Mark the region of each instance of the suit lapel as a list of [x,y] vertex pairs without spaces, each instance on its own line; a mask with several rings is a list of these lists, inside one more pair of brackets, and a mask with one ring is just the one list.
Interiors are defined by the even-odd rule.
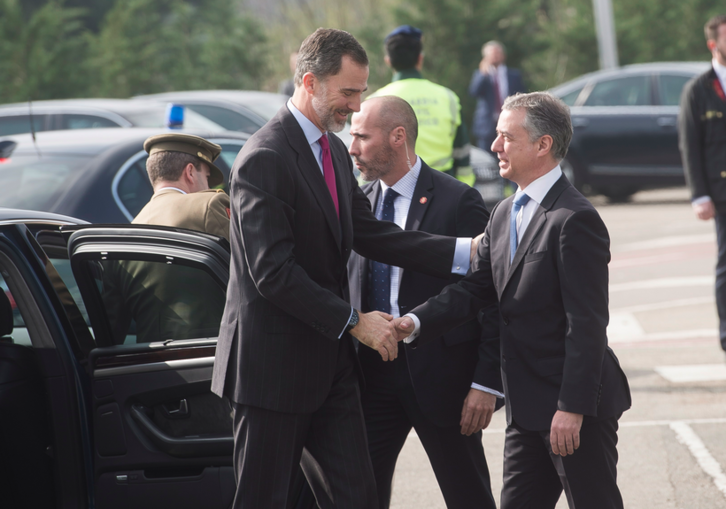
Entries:
[[423,162],[421,168],[409,209],[405,229],[408,230],[419,230],[423,219],[433,197],[433,180],[430,172],[433,171]]
[[[297,164],[303,176],[303,179],[309,187],[323,211],[327,223],[340,250],[342,246],[342,235],[340,225],[330,193],[325,182],[323,174],[302,129],[292,114],[285,106],[280,117],[282,126],[293,149],[298,153]],[[338,186],[339,208],[342,217],[343,212],[340,208],[341,199],[339,170],[336,169],[336,181]],[[333,166],[339,165],[333,156]],[[350,203],[346,212],[350,217]]]
[[[374,215],[375,215],[377,205],[381,195],[381,186],[378,180],[376,180],[371,183],[363,186],[362,190],[369,200],[371,204],[371,208]],[[368,290],[369,259],[360,257],[362,261],[360,265],[359,278],[360,278],[359,282],[362,296],[368,296]],[[367,302],[362,302],[362,306],[367,309]]]
[[[547,221],[547,213],[554,204],[556,200],[565,188],[570,185],[563,174],[549,191],[540,205],[536,209],[518,246],[514,257],[507,273],[507,277],[502,292],[510,280],[516,270],[533,241],[540,233]],[[510,209],[507,215],[508,223],[511,215],[511,203]]]

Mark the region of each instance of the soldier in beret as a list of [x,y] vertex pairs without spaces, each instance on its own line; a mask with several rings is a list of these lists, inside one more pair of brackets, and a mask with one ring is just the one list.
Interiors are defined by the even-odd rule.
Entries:
[[228,195],[222,189],[210,189],[223,183],[223,174],[213,163],[222,151],[221,147],[198,136],[180,133],[169,133],[149,137],[144,144],[144,149],[150,154],[146,164],[150,180],[154,190],[154,195],[132,222],[136,224],[152,224],[192,229],[224,237],[229,240],[229,213],[230,201]]

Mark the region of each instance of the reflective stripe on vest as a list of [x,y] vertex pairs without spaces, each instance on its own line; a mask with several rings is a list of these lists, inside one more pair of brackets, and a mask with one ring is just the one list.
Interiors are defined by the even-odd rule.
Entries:
[[459,100],[455,93],[445,87],[436,84],[426,79],[410,78],[396,81],[378,90],[372,97],[391,95],[399,97],[409,102],[415,111],[418,122],[418,136],[415,151],[430,167],[440,171],[445,171],[453,168],[453,145],[457,129],[461,122]]

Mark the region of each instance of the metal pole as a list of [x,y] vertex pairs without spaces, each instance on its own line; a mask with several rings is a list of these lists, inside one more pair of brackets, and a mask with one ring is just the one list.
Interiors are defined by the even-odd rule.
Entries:
[[611,69],[619,66],[617,43],[615,32],[615,27],[611,0],[593,0],[594,15],[598,42],[600,65],[601,69]]

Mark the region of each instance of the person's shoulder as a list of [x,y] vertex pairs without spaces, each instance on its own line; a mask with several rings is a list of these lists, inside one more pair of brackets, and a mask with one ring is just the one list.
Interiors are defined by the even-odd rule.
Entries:
[[458,200],[462,197],[469,194],[481,196],[481,194],[469,185],[446,173],[434,169],[428,166],[422,166],[421,174],[430,174],[431,179],[435,187],[435,192],[441,192],[447,195],[448,199]]
[[702,73],[694,77],[685,84],[683,91],[684,96],[693,93],[698,93],[704,90],[710,83],[716,77],[713,68],[709,68],[709,69]]

